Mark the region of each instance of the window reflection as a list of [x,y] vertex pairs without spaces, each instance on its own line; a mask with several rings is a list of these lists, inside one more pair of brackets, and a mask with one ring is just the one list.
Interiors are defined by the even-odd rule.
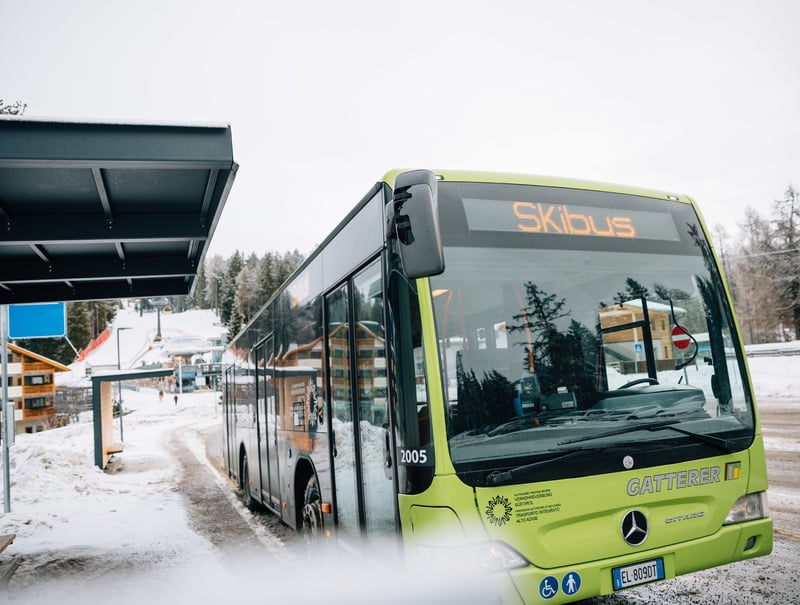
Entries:
[[371,533],[393,531],[395,526],[395,512],[392,479],[384,471],[386,464],[388,432],[388,400],[386,370],[386,350],[382,286],[380,265],[377,261],[354,279],[357,361],[357,383],[362,473],[362,483],[365,500],[365,514],[367,531]]
[[[752,419],[720,289],[715,287],[702,257],[623,253],[452,247],[447,249],[447,271],[432,281],[452,454],[455,463],[529,456],[555,450],[569,438],[608,429],[608,423],[668,417],[707,421],[692,428],[698,432],[750,436]],[[672,331],[677,325],[692,335],[690,348],[673,347]],[[516,434],[514,441],[499,436]],[[684,439],[677,431],[670,437]]]

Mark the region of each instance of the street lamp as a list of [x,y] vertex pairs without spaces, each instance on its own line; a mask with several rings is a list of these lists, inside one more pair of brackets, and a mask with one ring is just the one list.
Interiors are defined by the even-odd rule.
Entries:
[[[120,438],[121,442],[124,442],[123,424],[122,390],[121,392],[121,381],[118,381],[118,395],[119,407],[120,429]],[[119,335],[122,330],[128,330],[133,329],[130,327],[117,327],[116,330],[117,352],[117,365],[118,371],[121,370],[120,355],[120,346]]]

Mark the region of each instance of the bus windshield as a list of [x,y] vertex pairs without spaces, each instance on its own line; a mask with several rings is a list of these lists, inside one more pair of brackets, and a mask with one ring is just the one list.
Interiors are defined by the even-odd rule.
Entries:
[[749,447],[754,435],[753,410],[725,290],[691,203],[586,190],[525,186],[442,182],[439,189],[439,207],[446,262],[446,272],[431,279],[451,457],[458,474],[474,486],[572,477],[653,466],[736,451]]

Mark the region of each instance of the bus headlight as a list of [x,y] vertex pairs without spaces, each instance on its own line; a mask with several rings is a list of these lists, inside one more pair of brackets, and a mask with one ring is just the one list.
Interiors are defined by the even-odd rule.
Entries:
[[738,499],[726,517],[723,525],[727,525],[747,521],[763,518],[769,516],[766,492],[760,492],[746,495]]
[[436,567],[467,572],[480,571],[489,573],[514,569],[528,566],[529,562],[520,554],[505,543],[494,541],[490,542],[457,546],[440,546],[418,545],[417,549],[422,563]]

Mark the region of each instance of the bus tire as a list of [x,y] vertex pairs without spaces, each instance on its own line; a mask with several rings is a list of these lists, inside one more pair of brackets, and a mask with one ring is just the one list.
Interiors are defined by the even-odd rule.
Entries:
[[251,511],[255,510],[255,502],[250,488],[248,459],[246,453],[242,453],[241,472],[241,485],[243,492],[243,503],[247,509]]
[[321,497],[316,476],[312,474],[309,478],[304,491],[302,514],[301,515],[301,531],[304,541],[309,544],[317,542],[322,538],[323,532],[323,523],[322,514]]

